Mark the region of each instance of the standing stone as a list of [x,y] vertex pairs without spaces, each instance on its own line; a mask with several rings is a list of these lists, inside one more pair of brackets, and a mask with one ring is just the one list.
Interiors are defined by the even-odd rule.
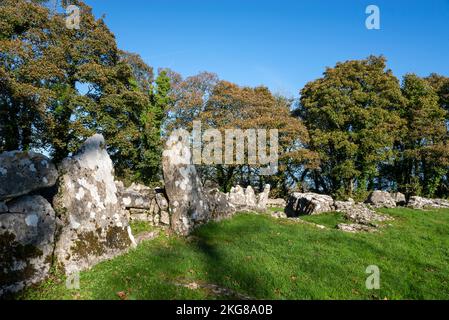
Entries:
[[373,191],[369,196],[367,201],[366,202],[376,208],[383,208],[381,207],[390,208],[395,208],[396,206],[396,202],[393,198],[390,193],[389,193],[385,191],[376,190],[378,191]]
[[267,209],[267,205],[269,197],[270,190],[271,186],[268,184],[266,185],[265,186],[263,192],[259,193],[257,196],[257,203],[256,210],[261,212],[265,212]]
[[295,192],[290,195],[287,203],[286,212],[289,217],[293,217],[301,215],[313,215],[333,211],[335,206],[333,206],[334,200],[329,196],[320,194],[310,193],[299,193]]
[[170,223],[172,230],[179,234],[184,235],[189,234],[196,224],[204,222],[208,219],[209,210],[206,196],[203,190],[202,185],[195,167],[192,163],[192,157],[190,149],[189,135],[179,129],[178,134],[175,133],[170,136],[166,143],[166,148],[163,153],[163,158],[162,163],[165,186],[165,190],[169,201],[170,213]]
[[54,244],[54,238],[56,227],[56,219],[54,211],[50,204],[42,196],[24,196],[8,202],[8,212],[4,212],[0,213],[0,296],[8,292],[13,293],[20,291],[26,286],[36,283],[44,279],[48,274],[52,261],[52,256]]
[[12,152],[4,152],[0,154],[0,201],[15,198],[19,196],[27,194],[33,191],[52,186],[56,183],[58,173],[53,163],[46,156],[32,152],[10,151]]
[[247,203],[245,192],[245,188],[244,190],[240,185],[235,186],[237,187],[232,187],[229,193],[229,199],[230,203],[234,205],[238,210],[246,209]]
[[256,196],[254,190],[251,186],[248,186],[245,191],[246,205],[246,206],[248,210],[252,210],[256,209]]
[[67,273],[71,273],[88,268],[99,262],[113,257],[123,252],[132,245],[134,241],[127,216],[117,197],[117,189],[114,179],[112,162],[105,148],[105,142],[103,136],[97,134],[86,140],[78,152],[72,157],[64,159],[61,166],[61,174],[58,193],[54,201],[54,206],[57,213],[61,218],[63,224],[56,246],[55,254],[59,266],[63,267]]

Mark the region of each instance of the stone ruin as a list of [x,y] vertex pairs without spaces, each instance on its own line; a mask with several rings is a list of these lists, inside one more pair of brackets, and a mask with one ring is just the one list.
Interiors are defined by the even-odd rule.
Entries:
[[208,221],[225,219],[240,211],[265,212],[268,207],[286,207],[284,212],[272,213],[279,218],[296,217],[303,214],[318,214],[331,211],[342,211],[351,223],[338,225],[341,230],[350,232],[371,231],[376,227],[376,221],[385,221],[390,217],[376,213],[372,208],[406,205],[413,208],[449,208],[449,202],[445,200],[413,197],[405,205],[405,196],[399,193],[391,194],[381,191],[372,192],[366,204],[349,201],[335,201],[329,196],[310,193],[292,193],[286,203],[283,199],[269,199],[270,186],[266,185],[262,193],[257,194],[251,186],[244,188],[235,185],[227,194],[212,186],[203,187],[195,167],[191,162],[191,154],[186,140],[168,140],[162,163],[165,187],[153,189],[136,184],[126,187],[120,181],[115,181],[113,164],[106,150],[104,138],[98,134],[86,140],[78,152],[62,161],[58,168],[46,157],[38,153],[13,151],[0,154],[0,296],[19,291],[46,278],[53,266],[68,274],[89,268],[98,263],[121,254],[136,245],[129,223],[134,220],[145,221],[155,226],[165,227],[180,235],[188,235],[196,227]]
[[195,167],[190,164],[190,153],[184,141],[168,141],[162,164],[166,187],[153,189],[135,183],[126,188],[121,182],[115,181],[113,164],[107,152],[103,136],[95,135],[85,141],[78,152],[62,161],[57,167],[45,156],[37,153],[13,151],[0,154],[0,297],[6,294],[18,292],[27,286],[40,282],[47,277],[52,267],[69,274],[87,269],[100,262],[114,257],[137,245],[128,222],[136,220],[145,221],[155,226],[166,227],[181,235],[188,235],[196,226],[211,220],[219,220],[233,216],[237,210],[246,211],[253,210],[264,211],[267,205],[269,186],[257,196],[251,187],[244,189],[237,186],[227,195],[216,188],[203,188]]

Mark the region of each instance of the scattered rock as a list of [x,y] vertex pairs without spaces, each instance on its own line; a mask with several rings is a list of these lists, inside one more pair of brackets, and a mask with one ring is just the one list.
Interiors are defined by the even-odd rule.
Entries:
[[334,210],[334,206],[333,205],[334,201],[331,196],[312,193],[292,193],[289,198],[286,208],[286,212],[289,217],[295,217],[301,215],[313,215],[322,213],[326,212],[330,212]]
[[411,196],[407,205],[407,206],[414,209],[432,209],[445,208],[449,208],[449,202],[448,200],[440,199],[430,199],[417,196]]
[[54,186],[58,177],[58,173],[54,164],[46,156],[32,152],[28,152],[13,151],[9,152],[4,152],[0,154],[0,201],[11,199],[28,194],[36,190]]
[[391,194],[385,191],[381,191],[377,190],[378,191],[373,191],[369,196],[366,202],[372,205],[373,207],[378,208],[383,208],[381,207],[390,208],[395,208],[396,206],[396,202],[393,198]]
[[385,221],[392,220],[392,218],[386,215],[380,214],[368,208],[365,204],[360,203],[355,205],[345,212],[345,215],[347,219],[354,222],[358,224],[368,225],[372,225],[373,222],[380,221]]
[[24,196],[8,202],[9,212],[0,214],[0,296],[6,293],[14,293],[20,291],[26,286],[36,283],[44,279],[47,275],[51,266],[54,243],[54,238],[57,222],[54,211],[50,204],[41,196]]
[[111,258],[127,250],[130,246],[135,244],[128,222],[127,216],[117,196],[117,189],[114,179],[112,162],[106,150],[103,136],[95,135],[86,141],[74,156],[64,159],[61,166],[61,174],[58,193],[54,200],[54,208],[61,217],[63,224],[56,246],[55,255],[60,266],[68,273],[79,271],[90,267],[101,261]]
[[376,231],[376,229],[372,227],[366,225],[354,223],[352,224],[340,224],[336,227],[339,227],[337,228],[345,232],[355,233],[360,232],[372,232]]
[[349,210],[355,205],[355,201],[351,198],[350,198],[346,201],[335,201],[334,204],[335,210],[341,212],[345,212]]

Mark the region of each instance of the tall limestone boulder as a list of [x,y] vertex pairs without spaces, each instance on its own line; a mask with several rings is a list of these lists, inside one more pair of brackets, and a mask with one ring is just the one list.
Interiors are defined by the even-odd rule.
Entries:
[[165,191],[169,201],[170,219],[170,226],[172,230],[181,235],[188,235],[195,225],[207,221],[210,215],[210,211],[207,196],[204,191],[202,185],[195,167],[192,163],[192,155],[190,149],[189,136],[186,131],[179,130],[171,135],[166,143],[166,147],[163,153],[162,165],[165,185]]
[[23,196],[8,202],[7,206],[2,207],[0,213],[0,297],[7,293],[14,293],[21,290],[26,286],[36,283],[42,280],[47,276],[51,266],[54,243],[54,238],[57,222],[54,211],[50,204],[41,196]]
[[12,199],[22,195],[25,195],[33,191],[52,186],[56,183],[58,173],[54,164],[44,155],[32,152],[11,151],[9,152],[4,152],[0,154],[0,201],[5,200]]
[[59,267],[63,267],[67,274],[88,268],[99,262],[113,257],[123,252],[136,243],[132,235],[127,216],[117,196],[117,189],[114,179],[113,164],[105,148],[105,142],[103,136],[97,134],[86,140],[78,152],[72,157],[64,159],[61,165],[60,172],[59,190],[54,200],[54,207],[61,220],[63,225],[56,243],[55,256]]

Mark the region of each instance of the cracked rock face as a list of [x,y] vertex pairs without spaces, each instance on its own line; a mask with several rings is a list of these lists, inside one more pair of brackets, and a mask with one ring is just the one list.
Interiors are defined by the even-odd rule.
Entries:
[[0,154],[0,201],[15,198],[19,196],[27,194],[33,191],[52,186],[56,183],[58,173],[54,164],[45,156],[37,153],[31,152],[12,151]]
[[51,266],[54,243],[54,238],[57,222],[54,211],[50,204],[42,196],[24,196],[8,202],[8,211],[0,212],[0,296],[8,292],[14,293],[20,291],[26,286],[36,283],[44,279],[47,275]]
[[166,193],[169,201],[170,213],[170,225],[173,231],[179,234],[184,235],[189,234],[196,224],[206,222],[209,217],[209,206],[207,200],[207,196],[204,191],[196,169],[191,160],[192,158],[188,133],[179,130],[178,134],[172,134],[167,141],[163,156],[162,163]]
[[121,253],[135,243],[130,229],[128,218],[117,196],[117,189],[114,178],[112,161],[106,151],[104,139],[102,135],[95,135],[86,140],[75,156],[64,159],[61,166],[61,174],[58,193],[54,201],[54,207],[63,223],[56,246],[55,254],[58,264],[68,273],[74,272],[88,268],[99,262],[113,257]]

